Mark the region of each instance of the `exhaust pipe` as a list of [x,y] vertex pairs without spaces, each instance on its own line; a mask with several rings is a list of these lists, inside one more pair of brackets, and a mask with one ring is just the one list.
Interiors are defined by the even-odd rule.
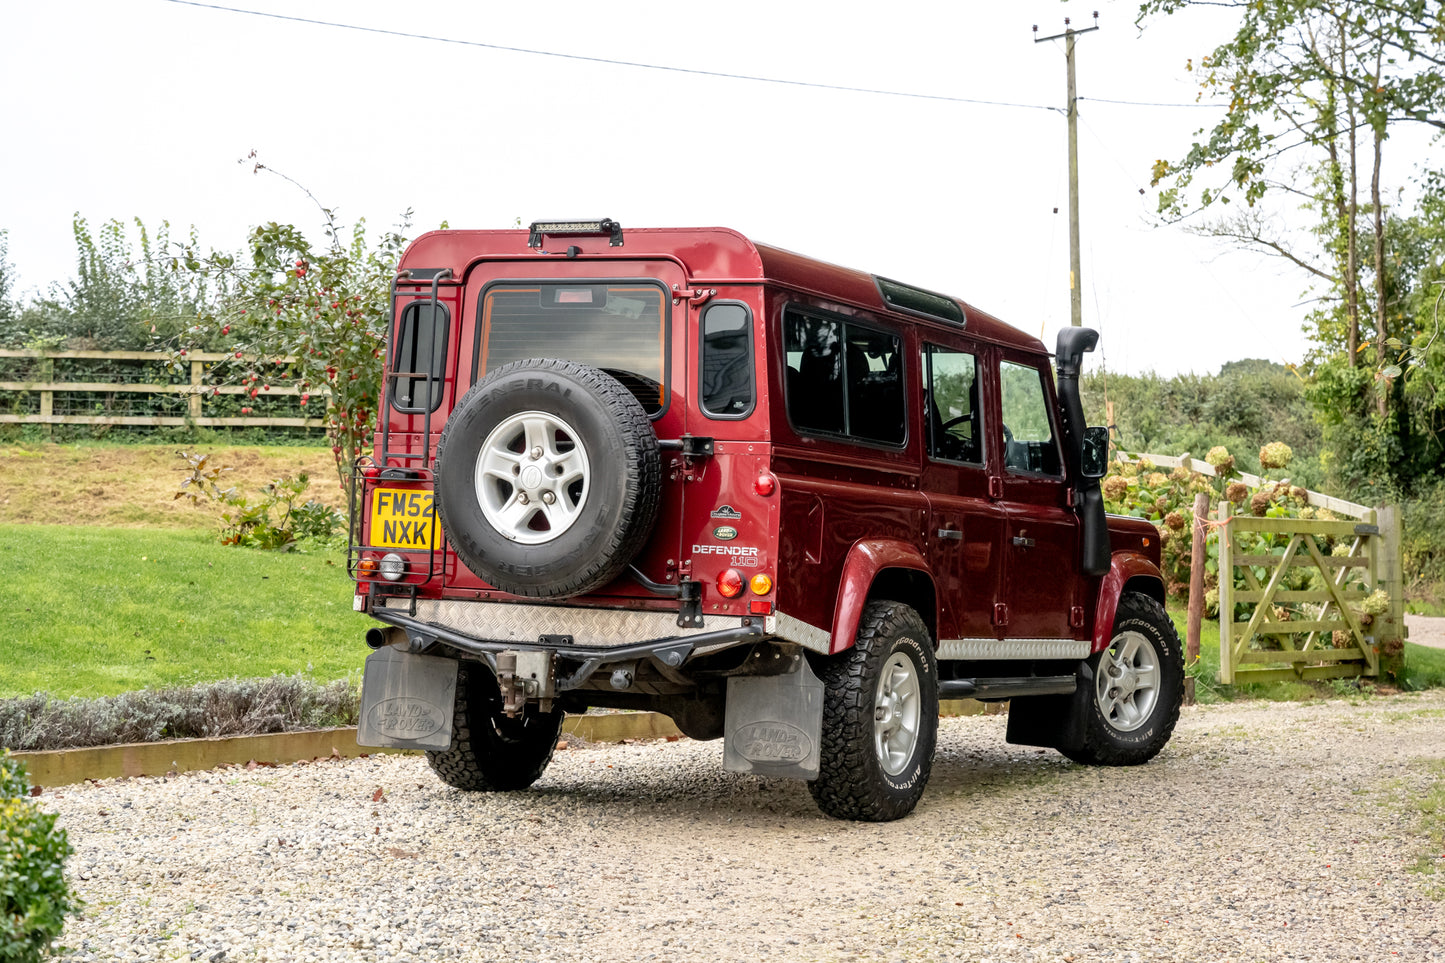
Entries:
[[390,645],[409,645],[410,641],[406,632],[401,628],[393,626],[373,627],[367,630],[365,637],[366,642],[371,649],[378,650]]
[[1083,354],[1094,350],[1098,340],[1098,331],[1081,327],[1069,327],[1059,331],[1056,348],[1057,391],[1063,415],[1064,449],[1071,476],[1075,479],[1076,505],[1082,524],[1081,569],[1087,575],[1102,575],[1110,569],[1111,549],[1107,521],[1099,479],[1084,477],[1082,470],[1082,448],[1086,424],[1078,385]]

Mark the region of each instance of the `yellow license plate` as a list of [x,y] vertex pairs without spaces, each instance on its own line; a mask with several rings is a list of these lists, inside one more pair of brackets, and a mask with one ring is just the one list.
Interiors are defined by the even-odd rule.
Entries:
[[433,547],[436,527],[432,492],[381,488],[374,491],[370,520],[370,544],[374,546],[426,551]]

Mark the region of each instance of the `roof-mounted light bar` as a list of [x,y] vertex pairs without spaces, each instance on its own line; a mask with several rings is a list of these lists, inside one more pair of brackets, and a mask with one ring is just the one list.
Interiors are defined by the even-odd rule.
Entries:
[[528,246],[532,248],[540,248],[542,235],[559,236],[609,236],[611,247],[623,247],[623,237],[621,225],[612,219],[602,219],[589,221],[540,221],[530,224]]

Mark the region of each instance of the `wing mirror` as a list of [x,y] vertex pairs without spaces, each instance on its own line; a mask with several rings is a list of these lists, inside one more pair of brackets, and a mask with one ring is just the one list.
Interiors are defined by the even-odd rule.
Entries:
[[1109,446],[1109,429],[1103,426],[1090,426],[1084,430],[1081,448],[1081,473],[1085,478],[1094,479],[1102,478],[1106,474]]

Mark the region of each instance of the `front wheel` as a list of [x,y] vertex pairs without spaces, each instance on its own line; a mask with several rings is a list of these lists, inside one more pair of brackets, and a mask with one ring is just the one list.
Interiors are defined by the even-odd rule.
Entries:
[[459,672],[456,691],[452,743],[446,751],[427,751],[428,763],[442,781],[456,788],[471,791],[513,791],[527,788],[540,777],[551,760],[559,737],[565,713],[560,709],[545,713],[532,710],[514,719],[505,715],[496,679],[481,665],[463,665]]
[[1090,658],[1089,703],[1082,743],[1076,748],[1060,750],[1076,762],[1098,765],[1137,765],[1152,759],[1167,743],[1178,720],[1183,696],[1184,671],[1181,648],[1175,626],[1161,605],[1151,597],[1137,593],[1126,593],[1119,600],[1110,646]]
[[820,664],[818,674],[825,687],[819,778],[810,783],[810,791],[822,811],[839,819],[886,821],[902,818],[914,809],[928,782],[936,744],[938,721],[937,665],[929,631],[916,611],[901,602],[871,601],[864,610],[854,647]]

